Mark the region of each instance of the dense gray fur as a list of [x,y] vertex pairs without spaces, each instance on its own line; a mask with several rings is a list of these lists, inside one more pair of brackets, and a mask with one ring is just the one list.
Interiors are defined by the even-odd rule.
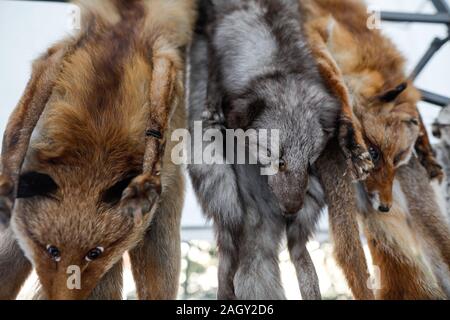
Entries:
[[436,153],[436,157],[439,163],[442,167],[444,171],[445,175],[444,180],[439,187],[440,187],[438,191],[443,198],[444,199],[439,199],[442,203],[443,210],[447,215],[447,219],[450,223],[450,105],[441,110],[438,116],[432,126],[433,135],[441,141],[433,146]]
[[339,104],[326,90],[300,30],[298,0],[215,0],[201,2],[208,17],[206,23],[202,21],[191,48],[190,97],[189,120],[191,131],[194,121],[202,120],[204,128],[280,129],[281,154],[287,165],[287,170],[270,177],[262,176],[257,165],[217,165],[193,164],[188,167],[195,191],[207,216],[213,219],[216,231],[219,254],[219,285],[218,298],[223,299],[283,299],[284,294],[280,281],[278,262],[279,247],[286,229],[291,257],[296,263],[303,299],[320,299],[317,276],[305,245],[314,228],[324,202],[324,196],[319,183],[312,170],[313,164],[323,151],[336,126]]
[[0,229],[0,279],[4,279],[6,281],[1,281],[0,290],[0,300],[5,300],[14,299],[17,295],[22,285],[25,281],[31,271],[32,267],[30,263],[23,253],[15,239],[11,226],[6,229]]
[[[443,167],[445,175],[444,180],[437,190],[443,198],[443,208],[447,216],[447,221],[450,222],[450,145],[447,143],[450,142],[450,136],[443,140],[439,143],[433,146],[436,153],[436,157],[439,163]],[[450,135],[450,132],[446,133]]]

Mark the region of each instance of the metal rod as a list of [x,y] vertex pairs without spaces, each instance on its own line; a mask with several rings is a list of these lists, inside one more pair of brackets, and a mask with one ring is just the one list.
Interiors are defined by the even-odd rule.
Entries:
[[423,70],[436,53],[441,49],[443,45],[447,43],[450,39],[450,37],[449,37],[445,39],[435,38],[432,42],[430,46],[421,59],[415,68],[410,76],[412,80],[416,79],[417,77]]
[[443,24],[450,25],[450,14],[445,13],[429,14],[406,13],[398,12],[390,12],[383,11],[381,14],[381,19],[386,21],[397,22],[413,22],[424,23],[439,24]]
[[432,93],[428,91],[424,90],[418,90],[421,92],[422,96],[422,100],[426,102],[431,103],[438,106],[443,107],[450,105],[450,98],[440,95]]
[[431,0],[433,4],[439,13],[440,12],[450,14],[450,8],[446,2],[444,1],[446,0]]
[[[450,6],[443,0],[431,0],[438,13],[436,14],[421,14],[397,12],[381,12],[381,16],[382,20],[394,22],[413,22],[422,23],[441,24],[445,24],[449,31],[449,37],[445,38],[446,39],[435,38],[428,49],[415,68],[410,77],[412,80],[416,79],[436,53],[441,49],[443,45],[450,41]],[[422,100],[442,107],[450,104],[450,99],[446,97],[423,90],[421,90],[422,96]]]

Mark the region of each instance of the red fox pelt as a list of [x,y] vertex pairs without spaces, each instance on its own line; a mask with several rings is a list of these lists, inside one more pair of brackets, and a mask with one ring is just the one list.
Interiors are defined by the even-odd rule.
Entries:
[[[442,170],[434,158],[425,128],[416,107],[419,95],[407,78],[404,73],[404,59],[391,42],[378,31],[369,29],[367,25],[368,17],[366,8],[362,1],[354,0],[314,0],[301,2],[306,14],[306,28],[311,48],[330,87],[344,104],[350,103],[361,127],[365,141],[369,148],[375,167],[363,185],[371,203],[375,210],[387,213],[393,204],[392,191],[397,169],[410,161],[414,146],[430,178],[442,179]],[[357,215],[351,211],[356,212],[355,192],[348,179],[344,177],[337,188],[335,179],[321,175],[328,198],[331,230],[348,229],[344,234],[333,232],[334,236],[346,239],[346,245],[344,239],[336,239],[335,255],[346,276],[355,298],[360,299],[372,299],[373,295],[367,284],[368,271],[355,222]],[[322,165],[322,173],[334,166],[334,171],[339,170],[339,164],[328,163]],[[390,279],[395,282],[403,279]],[[400,251],[399,258],[404,254]]]
[[[40,296],[47,299],[120,299],[122,283],[121,266],[123,253],[129,252],[139,299],[174,299],[177,293],[180,264],[180,218],[183,201],[184,185],[181,169],[170,160],[172,144],[169,140],[172,130],[185,127],[184,92],[184,51],[189,42],[195,19],[195,0],[182,0],[78,1],[82,9],[82,30],[76,35],[56,44],[34,63],[31,79],[19,104],[11,116],[4,136],[0,182],[0,206],[3,219],[11,222],[0,238],[0,299],[14,299],[32,267],[36,269],[42,289]],[[80,270],[80,288],[68,288],[68,269],[74,266]]]

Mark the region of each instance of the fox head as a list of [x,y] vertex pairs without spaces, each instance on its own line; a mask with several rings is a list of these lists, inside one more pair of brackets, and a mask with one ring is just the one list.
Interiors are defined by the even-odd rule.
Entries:
[[[47,156],[42,146],[32,145],[20,178],[15,210],[12,223],[20,245],[35,268],[41,284],[44,297],[48,299],[83,299],[87,298],[106,272],[116,263],[120,261],[124,253],[138,243],[150,224],[156,205],[142,217],[136,218],[140,213],[124,211],[121,205],[122,194],[132,180],[141,171],[142,150],[131,150],[123,145],[112,148],[105,145],[105,154],[98,153],[99,160],[90,157],[85,153],[81,153],[86,161],[67,158],[67,153],[78,149],[66,150],[57,158]],[[93,152],[100,151],[93,148]]]
[[407,88],[407,84],[403,83],[396,87],[389,90],[374,98],[369,105],[359,115],[367,144],[375,167],[374,168],[367,179],[363,182],[369,199],[374,209],[383,212],[388,212],[392,205],[393,200],[392,191],[396,170],[401,166],[408,163],[413,153],[415,144],[420,134],[420,118],[415,105],[418,95],[414,88]]
[[441,140],[445,145],[450,146],[450,105],[441,110],[437,118],[433,124],[432,126],[432,130],[433,136]]
[[335,130],[338,116],[339,104],[336,99],[327,93],[327,89],[319,81],[315,83],[309,79],[305,79],[302,75],[293,74],[287,75],[275,74],[254,83],[250,92],[231,102],[231,108],[226,115],[228,124],[233,128],[255,129],[258,133],[260,129],[277,130],[279,134],[279,142],[274,144],[267,143],[268,155],[276,159],[277,167],[276,174],[268,176],[268,184],[279,202],[282,210],[287,215],[296,214],[303,206],[308,189],[311,167],[322,153]]
[[375,167],[367,180],[363,182],[373,207],[377,210],[388,213],[392,204],[392,186],[397,168],[409,161],[420,133],[421,120],[416,106],[420,98],[419,92],[405,79],[404,72],[405,60],[392,43],[376,29],[368,29],[366,23],[367,19],[357,16],[356,19],[337,19],[327,16],[321,22],[325,35],[327,45],[342,73],[345,82],[352,96],[355,115],[361,123],[362,129]]

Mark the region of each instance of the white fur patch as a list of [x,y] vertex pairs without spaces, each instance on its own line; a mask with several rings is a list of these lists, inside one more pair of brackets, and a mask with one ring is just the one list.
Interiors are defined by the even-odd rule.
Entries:
[[393,192],[393,199],[394,201],[393,206],[398,206],[401,211],[405,213],[405,215],[409,215],[409,211],[407,199],[401,187],[400,183],[396,178],[393,183],[392,194]]
[[447,211],[447,205],[445,197],[446,193],[446,181],[444,181],[441,185],[438,181],[434,180],[430,182],[430,184],[433,190],[434,196],[437,203],[440,209],[442,215],[449,223],[449,217],[445,214]]
[[371,204],[374,210],[378,211],[379,208],[381,203],[380,201],[380,197],[378,192],[374,192],[370,200],[371,202]]
[[412,156],[413,152],[414,145],[411,145],[411,146],[406,157],[400,162],[397,164],[396,168],[398,168],[404,165],[408,164]]
[[35,265],[33,256],[33,252],[31,248],[28,243],[27,236],[22,233],[17,225],[16,220],[13,218],[10,223],[11,223],[10,226],[12,229],[16,239],[19,246],[22,250],[25,256],[31,263],[35,269]]

